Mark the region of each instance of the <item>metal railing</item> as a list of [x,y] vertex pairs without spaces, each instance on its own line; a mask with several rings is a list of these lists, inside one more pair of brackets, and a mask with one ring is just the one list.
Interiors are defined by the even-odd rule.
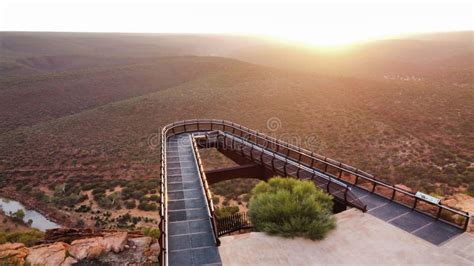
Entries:
[[217,138],[224,149],[231,149],[240,153],[240,155],[272,171],[283,176],[292,176],[301,179],[306,179],[314,181],[319,188],[326,191],[330,194],[337,200],[342,202],[346,205],[357,208],[365,212],[366,210],[366,205],[353,194],[350,186],[342,182],[335,178],[308,167],[283,154],[279,154],[273,151],[269,150],[264,146],[257,145],[242,138],[218,131],[221,138]]
[[[283,156],[289,161],[298,162],[298,164],[311,169],[316,169],[320,172],[328,176],[333,180],[342,181],[401,204],[420,212],[464,230],[467,228],[469,221],[469,213],[447,206],[430,202],[424,199],[416,197],[414,193],[395,186],[378,179],[373,175],[348,165],[285,142],[266,135],[259,132],[225,120],[205,119],[194,119],[175,122],[164,127],[161,133],[161,182],[160,191],[163,200],[160,206],[160,213],[161,217],[160,228],[165,239],[167,234],[166,171],[166,139],[171,136],[182,133],[200,132],[217,130],[228,133],[246,140],[255,144],[254,147],[264,147],[264,149]],[[162,256],[167,258],[167,241],[161,240],[163,249]],[[283,167],[283,171],[287,171],[287,167]],[[330,184],[337,184],[333,182]]]
[[221,236],[245,229],[250,229],[253,227],[247,213],[243,212],[239,212],[225,217],[217,218],[216,220],[218,232],[218,236]]
[[167,207],[167,200],[168,202],[167,193],[167,162],[166,158],[167,144],[167,135],[168,127],[166,126],[161,130],[160,148],[161,146],[160,153],[161,168],[160,171],[160,199],[161,197],[160,206],[160,224],[159,222],[160,236],[159,241],[161,250],[159,257],[159,261],[161,265],[168,265],[168,230]]
[[192,143],[194,157],[195,157],[199,173],[203,191],[206,197],[206,202],[208,209],[208,213],[210,222],[213,230],[214,240],[215,243],[218,247],[220,244],[220,242],[217,229],[215,211],[214,205],[212,201],[212,194],[210,190],[204,170],[202,162],[200,155],[198,151],[198,147],[196,143],[196,137],[193,136],[191,139]]

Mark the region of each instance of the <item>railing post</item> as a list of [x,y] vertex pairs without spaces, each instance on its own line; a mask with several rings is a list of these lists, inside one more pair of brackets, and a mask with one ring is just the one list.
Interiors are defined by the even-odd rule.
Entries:
[[346,204],[347,202],[347,195],[349,188],[350,187],[346,187],[344,194],[344,200]]
[[271,163],[272,167],[272,171],[275,172],[275,164],[274,166],[275,155],[276,154],[272,153],[272,157],[273,155]]
[[418,199],[416,196],[415,199],[412,209],[412,210],[416,208]]
[[263,160],[263,156],[264,152],[267,148],[268,141],[265,140],[266,142],[264,147],[261,152],[260,156],[260,160],[263,166],[264,163]]

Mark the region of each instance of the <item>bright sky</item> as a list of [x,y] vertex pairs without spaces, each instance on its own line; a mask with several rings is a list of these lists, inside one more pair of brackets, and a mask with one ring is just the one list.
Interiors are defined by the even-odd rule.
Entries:
[[318,1],[297,3],[293,1],[243,1],[239,2],[223,1],[210,2],[198,1],[127,1],[95,0],[72,1],[67,0],[57,1],[46,1],[0,0],[0,31],[67,31],[90,32],[149,32],[172,33],[239,33],[268,35],[286,39],[321,45],[342,44],[401,34],[424,32],[470,30],[474,30],[474,4],[470,1],[459,2],[447,1],[411,1],[401,0],[394,2],[380,0],[374,2],[352,1]]

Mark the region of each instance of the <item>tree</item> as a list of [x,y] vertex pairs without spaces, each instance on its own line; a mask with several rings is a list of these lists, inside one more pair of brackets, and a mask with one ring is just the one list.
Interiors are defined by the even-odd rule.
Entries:
[[332,197],[316,187],[312,181],[303,181],[290,178],[275,177],[266,182],[260,181],[252,191],[252,195],[249,205],[249,212],[250,218],[256,230],[288,237],[300,236],[309,238],[313,240],[318,239],[323,239],[327,233],[335,227],[335,220],[332,214]]
[[23,220],[24,216],[25,218],[25,213],[22,209],[18,209],[14,214],[13,212],[13,217],[19,220]]

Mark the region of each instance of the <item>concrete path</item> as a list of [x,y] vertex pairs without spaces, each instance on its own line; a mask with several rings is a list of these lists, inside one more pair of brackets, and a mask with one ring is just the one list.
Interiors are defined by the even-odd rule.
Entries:
[[167,143],[167,153],[168,190],[169,248],[169,265],[221,265],[221,260],[217,248],[215,244],[202,185],[192,148],[190,135],[184,134],[169,139]]
[[252,233],[240,235],[221,237],[221,244],[219,251],[224,265],[339,265],[454,265],[458,266],[465,265],[474,265],[472,235],[465,233],[440,246],[434,245],[418,237],[370,215],[356,210],[352,209],[336,215],[337,221],[337,227],[323,241],[314,241],[300,238],[290,239],[273,236],[269,236],[264,233]]

